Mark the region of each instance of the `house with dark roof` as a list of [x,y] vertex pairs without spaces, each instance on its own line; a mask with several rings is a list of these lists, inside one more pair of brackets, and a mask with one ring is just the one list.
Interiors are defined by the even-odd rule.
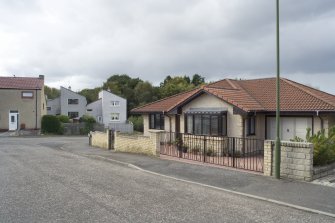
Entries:
[[[262,78],[264,79],[240,80],[224,79],[190,91],[185,92],[136,108],[131,111],[134,114],[141,114],[144,119],[144,135],[148,135],[149,129],[155,129],[164,130],[170,132],[178,132],[199,135],[224,136],[235,137],[266,139],[274,139],[276,134],[275,129],[276,95],[276,78]],[[280,79],[281,93],[281,115],[280,132],[282,140],[289,140],[295,137],[305,138],[307,128],[311,128],[314,133],[322,129],[326,130],[335,124],[335,96],[299,83],[283,78]]]
[[13,131],[24,128],[27,129],[41,129],[41,118],[46,112],[46,104],[44,92],[44,77],[45,76],[41,75],[37,78],[27,77],[0,77],[0,131],[6,131],[8,130]]

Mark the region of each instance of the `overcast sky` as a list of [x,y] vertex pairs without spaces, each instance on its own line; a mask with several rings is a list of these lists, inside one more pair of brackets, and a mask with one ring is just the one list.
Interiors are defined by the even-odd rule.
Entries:
[[[160,83],[166,75],[192,75],[196,73],[206,77],[207,82],[227,78],[254,78],[276,76],[275,41],[275,0],[0,0],[0,76],[32,76],[45,75],[47,85],[58,88],[62,85],[77,90],[99,86],[112,74],[125,74],[147,80],[156,85]],[[282,76],[320,89],[335,94],[335,0],[281,0],[281,70]]]

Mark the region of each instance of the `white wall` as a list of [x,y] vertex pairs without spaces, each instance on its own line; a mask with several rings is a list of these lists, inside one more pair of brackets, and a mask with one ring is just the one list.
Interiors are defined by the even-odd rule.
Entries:
[[47,109],[47,114],[50,115],[57,115],[61,113],[61,110],[60,97],[50,100],[47,100],[47,107],[49,107],[52,109],[48,110]]
[[[96,101],[91,103],[86,106],[86,114],[87,114],[95,118],[96,122],[101,123],[103,123],[102,116],[102,100],[100,99]],[[99,117],[101,117],[101,119],[99,122]],[[93,111],[88,111],[91,110]]]
[[[107,126],[111,123],[125,123],[127,119],[127,100],[112,93],[104,90],[99,93],[99,98],[101,98],[102,102],[102,109],[103,123]],[[117,121],[112,121],[111,118],[111,114],[114,113],[119,113],[119,120]],[[113,101],[119,101],[121,105],[117,106],[112,106],[111,102]]]
[[[77,112],[79,113],[79,117],[82,117],[86,112],[86,107],[87,101],[85,97],[74,92],[70,90],[63,87],[62,86],[60,91],[61,93],[60,99],[61,109],[61,114],[64,115],[68,116],[68,112]],[[68,99],[78,99],[78,104],[68,104]]]

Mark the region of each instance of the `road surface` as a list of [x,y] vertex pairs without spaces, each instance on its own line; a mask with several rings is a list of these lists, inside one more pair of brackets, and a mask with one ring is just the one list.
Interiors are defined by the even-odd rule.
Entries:
[[90,158],[57,149],[65,141],[70,141],[71,137],[11,138],[0,137],[0,222],[334,222],[334,218],[298,210],[221,191],[150,174],[122,165]]

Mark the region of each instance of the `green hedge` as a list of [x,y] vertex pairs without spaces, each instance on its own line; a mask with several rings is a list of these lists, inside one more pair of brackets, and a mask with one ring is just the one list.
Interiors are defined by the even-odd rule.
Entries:
[[63,127],[60,121],[56,116],[50,115],[45,115],[42,117],[41,128],[42,133],[48,133],[59,134],[63,134]]
[[65,115],[58,115],[57,117],[61,123],[69,123],[70,121],[69,117]]

